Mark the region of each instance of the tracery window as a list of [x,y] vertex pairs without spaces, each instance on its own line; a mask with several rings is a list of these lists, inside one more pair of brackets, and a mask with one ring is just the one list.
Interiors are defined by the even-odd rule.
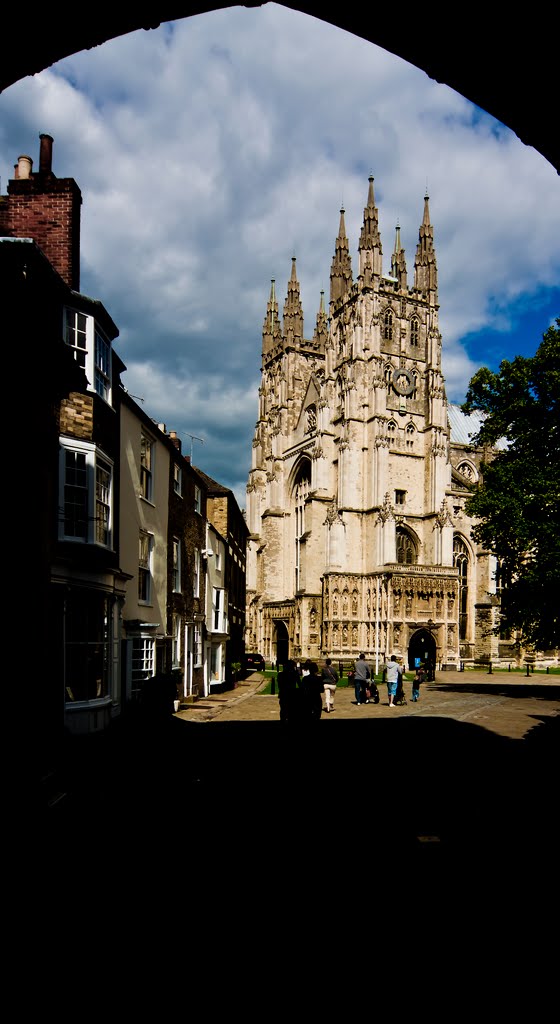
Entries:
[[468,586],[469,564],[469,550],[466,544],[459,535],[455,535],[453,543],[453,564],[457,567],[459,574],[459,640],[466,640],[468,635]]
[[414,543],[408,531],[401,527],[396,527],[396,552],[398,564],[416,564],[417,559],[416,548]]
[[470,480],[474,482],[477,478],[476,473],[471,463],[467,462],[462,462],[457,468],[460,473],[465,477]]
[[393,340],[393,312],[390,308],[385,311],[384,317],[383,334],[384,340],[391,341]]
[[412,347],[417,347],[419,342],[419,323],[417,319],[413,317],[410,322],[410,343]]
[[295,540],[295,586],[296,592],[303,586],[302,577],[302,539],[306,531],[305,516],[305,507],[311,484],[311,469],[309,460],[303,459],[299,466],[295,481],[293,494],[294,500]]

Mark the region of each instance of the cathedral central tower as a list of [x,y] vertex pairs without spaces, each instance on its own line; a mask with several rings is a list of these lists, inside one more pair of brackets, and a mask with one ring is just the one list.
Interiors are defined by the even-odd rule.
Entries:
[[[273,280],[262,334],[262,377],[247,494],[247,519],[250,532],[247,577],[247,650],[259,650],[268,660],[330,656],[344,661],[363,651],[377,661],[396,651],[412,665],[418,656],[457,664],[467,625],[460,618],[461,594],[453,511],[463,506],[454,493],[448,412],[441,362],[436,251],[426,195],[410,287],[398,226],[389,267],[385,274],[373,180],[371,176],[358,247],[357,276],[354,280],[343,209],[331,265],[329,313],[322,293],[312,338],[306,340],[295,256],[292,265],[281,322]],[[470,630],[475,643],[474,614],[470,615]],[[469,547],[471,574],[475,559]]]

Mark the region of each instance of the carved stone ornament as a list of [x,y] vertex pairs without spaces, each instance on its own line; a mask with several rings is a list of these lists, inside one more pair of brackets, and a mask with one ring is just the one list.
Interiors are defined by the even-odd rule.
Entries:
[[343,521],[340,513],[338,507],[337,500],[333,499],[329,505],[327,513],[326,518],[323,525],[327,525],[332,526],[336,522],[342,523]]
[[388,520],[396,518],[390,499],[389,493],[386,493],[383,505],[378,513],[377,519],[377,523],[385,524]]
[[414,378],[412,374],[407,368],[400,367],[395,369],[392,376],[392,383],[395,390],[399,395],[408,396],[412,394],[414,390]]
[[439,513],[435,516],[435,524],[442,529],[447,525],[453,525],[453,521],[447,505],[446,499],[443,499]]

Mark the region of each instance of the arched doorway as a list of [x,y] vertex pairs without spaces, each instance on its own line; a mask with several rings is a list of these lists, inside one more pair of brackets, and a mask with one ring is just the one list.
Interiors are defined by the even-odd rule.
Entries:
[[435,678],[436,653],[436,643],[432,634],[427,629],[421,629],[414,634],[411,639],[408,650],[408,666],[409,670],[414,670],[421,661],[427,669],[428,682]]
[[276,652],[276,656],[277,666],[285,665],[289,658],[289,642],[288,631],[285,623],[279,619],[274,622],[275,628],[275,635],[274,644]]

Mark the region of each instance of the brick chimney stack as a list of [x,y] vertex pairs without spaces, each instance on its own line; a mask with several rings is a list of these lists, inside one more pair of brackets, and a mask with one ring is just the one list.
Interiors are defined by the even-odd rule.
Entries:
[[40,159],[39,174],[52,174],[52,154],[53,140],[51,136],[46,134],[40,134]]
[[81,192],[73,178],[57,178],[52,171],[52,152],[53,140],[50,135],[40,134],[40,147],[39,171],[34,173],[32,159],[27,156],[20,156],[13,179],[8,183],[7,197],[0,197],[0,235],[19,238],[32,238],[37,244],[68,286],[79,292],[80,280],[80,223],[82,198]]
[[181,440],[177,434],[175,430],[169,430],[169,437],[171,441],[177,450],[181,453],[181,446],[182,448]]

